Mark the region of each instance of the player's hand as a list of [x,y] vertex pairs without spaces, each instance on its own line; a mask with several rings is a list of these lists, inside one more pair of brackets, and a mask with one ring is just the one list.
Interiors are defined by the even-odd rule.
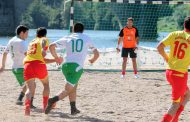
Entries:
[[92,65],[95,61],[94,59],[89,59],[89,61]]
[[47,54],[45,50],[42,50],[42,55],[44,58]]
[[62,64],[63,60],[63,58],[62,57],[59,57],[55,58],[55,60],[58,65]]
[[118,54],[120,51],[119,47],[116,48]]
[[133,49],[136,54],[138,50],[138,47],[136,47],[134,48]]

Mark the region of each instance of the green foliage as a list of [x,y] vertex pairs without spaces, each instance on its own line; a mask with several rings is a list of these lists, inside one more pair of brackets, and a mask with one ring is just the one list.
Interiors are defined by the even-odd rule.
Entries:
[[[141,38],[142,39],[157,38],[157,32],[161,32],[172,31],[183,28],[183,21],[185,17],[190,15],[190,5],[163,5],[133,4],[119,3],[93,2],[84,2],[74,1],[74,22],[81,22],[85,24],[85,28],[91,30],[119,30],[125,26],[127,18],[130,17],[136,18],[134,24],[138,28]],[[27,25],[31,28],[36,28],[40,26],[44,26],[48,28],[63,29],[61,28],[68,29],[70,24],[70,2],[64,5],[65,0],[33,0],[32,4],[28,8],[26,12],[22,15],[22,19],[21,23]]]
[[28,8],[26,12],[22,15],[22,19],[21,23],[24,24],[28,25],[31,28],[36,28],[42,26],[49,28],[61,28],[62,23],[61,8],[63,1],[61,0],[34,0],[30,6]]
[[162,31],[167,31],[169,32],[177,30],[181,30],[183,29],[183,25],[184,19],[186,16],[190,16],[190,5],[172,5],[171,7],[173,11],[172,15],[170,16],[164,17],[158,21],[158,29],[159,33],[160,31],[164,32]]

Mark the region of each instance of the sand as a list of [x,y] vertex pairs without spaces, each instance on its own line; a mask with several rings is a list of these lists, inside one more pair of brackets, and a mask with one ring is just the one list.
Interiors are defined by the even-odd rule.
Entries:
[[[140,72],[140,78],[136,80],[133,76],[132,72],[127,72],[127,75],[125,79],[120,79],[120,72],[85,72],[81,78],[80,82],[78,87],[77,106],[81,111],[81,113],[75,116],[70,116],[70,109],[68,97],[67,99],[58,102],[56,108],[51,111],[49,115],[46,115],[40,111],[42,111],[42,84],[37,79],[37,85],[35,97],[34,101],[34,105],[38,108],[32,111],[30,117],[24,117],[24,106],[14,105],[20,91],[20,88],[16,80],[11,71],[6,71],[0,74],[0,121],[3,122],[57,122],[82,122],[86,121],[95,122],[107,122],[111,121],[118,122],[159,122],[163,115],[167,110],[171,102],[171,89],[165,79],[165,72]],[[56,95],[60,90],[64,88],[64,77],[60,71],[49,71],[50,86],[51,92],[51,96]],[[190,122],[190,104],[188,104],[180,119],[180,122]]]

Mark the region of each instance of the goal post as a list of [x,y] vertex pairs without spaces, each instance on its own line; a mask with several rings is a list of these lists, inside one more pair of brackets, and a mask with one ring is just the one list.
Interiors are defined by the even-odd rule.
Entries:
[[[98,39],[102,39],[102,44],[106,44],[104,42],[105,39],[110,38],[112,32],[114,31],[118,34],[110,40],[117,42],[118,35],[120,30],[125,26],[128,17],[134,17],[134,24],[138,29],[140,37],[140,42],[158,42],[168,35],[168,33],[176,30],[182,27],[182,22],[181,17],[183,20],[186,15],[190,15],[189,9],[185,10],[182,8],[190,8],[190,1],[185,1],[178,0],[174,1],[164,0],[77,0],[73,0],[73,8],[71,8],[71,23],[82,22],[85,26],[85,30],[90,30],[91,33],[105,32],[102,37],[98,37],[99,35],[93,37],[94,42]],[[140,70],[149,69],[164,69],[166,64],[153,45],[152,48],[140,47],[138,54],[139,57],[138,62]],[[120,58],[120,54],[116,54],[116,52],[114,48],[111,49],[109,48],[100,49],[101,54],[100,59],[92,68],[90,64],[86,65],[87,68],[104,69],[120,69],[121,67],[122,59]],[[180,18],[175,16],[179,13],[178,9],[186,12],[181,12]],[[132,67],[130,60],[129,63],[130,67]]]

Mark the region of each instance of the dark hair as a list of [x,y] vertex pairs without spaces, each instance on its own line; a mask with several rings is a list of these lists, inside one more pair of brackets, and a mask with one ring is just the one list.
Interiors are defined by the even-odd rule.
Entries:
[[24,33],[29,30],[29,28],[23,25],[19,25],[16,29],[16,35],[20,35],[21,32],[25,32]]
[[38,28],[36,33],[37,37],[45,37],[47,33],[47,31],[45,27],[40,27]]
[[74,32],[77,32],[82,33],[84,31],[84,27],[82,23],[76,23],[74,26]]
[[131,20],[133,23],[134,19],[131,17],[130,17],[126,20]]
[[184,27],[189,30],[190,30],[190,15],[188,18],[187,16],[184,20]]

